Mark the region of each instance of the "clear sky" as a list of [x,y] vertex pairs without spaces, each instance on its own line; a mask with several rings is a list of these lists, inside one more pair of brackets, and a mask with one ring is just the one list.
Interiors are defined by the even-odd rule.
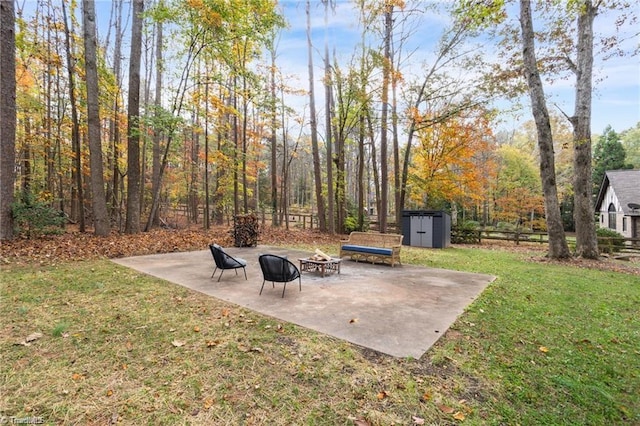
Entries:
[[[597,57],[594,64],[592,127],[593,134],[600,134],[608,124],[618,132],[634,127],[640,120],[640,56],[614,57],[604,63]],[[297,83],[301,89],[308,89],[305,0],[287,0],[280,2],[291,27],[284,31],[280,42],[278,63],[284,73],[296,77],[291,79],[290,84]],[[352,1],[338,0],[336,4],[336,11],[329,16],[329,45],[331,50],[335,47],[338,57],[348,61],[352,54],[354,47],[360,40],[360,31],[357,12],[353,10]],[[426,14],[411,37],[417,49],[410,60],[416,63],[428,62],[447,17],[434,14]],[[321,81],[323,71],[322,57],[325,34],[324,9],[320,1],[316,0],[311,2],[313,36],[316,52],[314,59],[317,95],[323,97]],[[545,91],[549,99],[548,105],[549,109],[562,110],[570,116],[573,112],[575,92],[572,79],[545,85]],[[640,46],[640,39],[635,28],[628,26],[627,35],[628,39],[623,45],[625,49],[631,50]],[[610,33],[613,26],[613,17],[596,17],[595,32]],[[532,116],[528,106],[515,117],[505,117],[508,126],[516,127],[518,122],[531,120]],[[316,101],[320,111],[322,102]],[[635,12],[640,16],[640,5]],[[486,54],[493,54],[490,50]]]

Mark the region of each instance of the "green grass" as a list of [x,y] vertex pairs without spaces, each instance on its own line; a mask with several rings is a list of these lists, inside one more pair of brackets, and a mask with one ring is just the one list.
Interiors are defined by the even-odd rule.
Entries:
[[[170,425],[179,424],[350,425],[364,420],[373,425],[412,425],[415,417],[429,424],[499,425],[593,425],[640,424],[640,278],[633,275],[576,268],[569,265],[529,262],[531,255],[480,249],[425,250],[403,247],[403,263],[492,274],[498,277],[422,359],[394,359],[336,339],[244,309],[104,261],[68,263],[47,267],[2,267],[0,285],[0,416],[40,417],[48,424],[126,424]],[[18,344],[37,331],[44,335],[26,345]],[[332,247],[319,247],[332,254]]]

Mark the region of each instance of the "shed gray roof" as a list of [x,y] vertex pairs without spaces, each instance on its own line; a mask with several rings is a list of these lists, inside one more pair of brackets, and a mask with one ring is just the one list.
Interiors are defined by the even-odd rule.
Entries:
[[640,216],[640,209],[632,210],[628,204],[640,204],[640,170],[615,170],[605,172],[605,176],[600,189],[596,203],[597,211],[603,201],[604,195],[608,186],[612,187],[621,205],[625,215]]

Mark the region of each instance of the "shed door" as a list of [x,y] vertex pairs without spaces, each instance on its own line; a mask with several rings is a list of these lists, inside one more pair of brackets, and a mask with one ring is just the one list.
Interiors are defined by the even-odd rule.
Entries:
[[410,225],[411,233],[411,245],[419,247],[433,247],[433,216],[411,216],[411,221]]

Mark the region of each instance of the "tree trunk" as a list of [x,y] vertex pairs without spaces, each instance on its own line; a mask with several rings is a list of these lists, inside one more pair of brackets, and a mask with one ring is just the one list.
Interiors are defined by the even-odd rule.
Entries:
[[399,150],[397,101],[397,79],[395,71],[392,80],[392,109],[391,113],[393,145],[394,178],[395,221],[396,231],[399,234],[401,229],[402,211],[404,203],[404,198],[402,198],[402,185],[400,169],[400,150]]
[[546,221],[547,225],[549,242],[549,258],[560,259],[571,257],[568,247],[561,217],[557,193],[552,132],[541,79],[537,67],[534,43],[534,33],[531,15],[531,6],[529,0],[520,0],[520,18],[523,42],[523,52],[524,70],[528,84],[534,118],[536,126],[540,153],[540,174],[542,182],[545,204]]
[[[243,83],[242,106],[242,135],[241,133],[242,141],[242,153],[241,158],[242,166],[241,170],[242,170],[243,208],[244,215],[249,212],[248,195],[247,163],[248,145],[248,139],[247,135],[248,123],[249,96],[247,86],[247,82],[246,71],[243,66],[242,83]],[[243,64],[245,64],[244,59],[243,60]]]
[[[358,231],[364,231],[365,223],[365,219],[369,214],[369,209],[367,195],[368,191],[365,190],[365,142],[367,133],[366,126],[366,116],[368,109],[367,94],[367,72],[365,72],[367,50],[366,49],[366,42],[365,31],[362,31],[361,36],[360,76],[359,101],[359,108],[358,151],[358,173],[356,177],[357,181],[358,203]],[[364,8],[361,6],[361,18],[364,22]],[[369,184],[366,185],[368,190]]]
[[104,181],[103,164],[99,110],[99,106],[97,62],[97,48],[95,14],[95,2],[91,0],[83,0],[83,17],[86,85],[87,95],[87,121],[89,144],[90,175],[94,224],[94,233],[99,236],[107,236],[110,232],[110,222],[107,208]]
[[209,181],[209,83],[208,79],[205,83],[205,105],[204,142],[204,194],[205,198],[204,203],[204,214],[203,223],[204,229],[210,229],[210,204]]
[[271,163],[270,167],[271,181],[271,197],[272,219],[272,226],[276,227],[280,225],[277,212],[278,210],[278,206],[277,153],[277,122],[276,99],[276,60],[275,62],[276,55],[273,49],[271,51],[270,87],[271,125],[270,147],[271,153]]
[[[156,42],[156,63],[155,96],[154,103],[157,117],[161,114],[162,104],[162,92],[163,70],[164,65],[163,56],[163,24],[160,20],[157,25]],[[152,193],[160,192],[160,163],[161,151],[162,129],[156,128],[153,135],[152,142]],[[157,227],[160,223],[160,209],[155,209],[152,218],[152,224]],[[161,1],[160,7],[164,7]]]
[[380,232],[384,233],[387,232],[388,200],[389,191],[388,172],[388,133],[388,108],[389,88],[391,69],[391,42],[393,22],[393,4],[388,3],[385,7],[384,19],[385,23],[384,48],[383,67],[381,103],[381,130],[380,153],[381,181],[381,195],[378,215],[379,219]]
[[378,171],[378,167],[377,154],[375,143],[375,134],[371,115],[371,111],[368,107],[366,110],[367,114],[366,118],[368,131],[367,134],[370,141],[369,144],[371,148],[371,170],[373,170],[374,189],[375,193],[376,207],[376,213],[378,213],[380,209],[381,199],[380,189],[381,187],[380,180],[380,176]]
[[232,98],[234,112],[232,116],[232,127],[234,144],[233,151],[233,214],[234,218],[240,214],[239,191],[239,175],[238,171],[239,163],[238,155],[239,147],[239,140],[238,119],[237,115],[238,107],[237,73],[234,72],[232,88],[233,87],[232,93],[233,99]]
[[[44,164],[46,172],[45,187],[46,191],[52,196],[54,192],[55,170],[54,166],[55,162],[52,127],[53,118],[52,115],[52,78],[54,73],[51,60],[46,60],[46,72],[43,79],[46,102],[45,136],[44,147]],[[47,26],[46,31],[47,35],[46,46],[47,58],[52,58],[52,54],[51,47],[52,43],[51,38],[51,26]],[[49,14],[51,5],[47,3],[47,7]]]
[[[340,126],[339,131],[334,124],[334,128],[335,152],[335,157],[334,161],[336,168],[335,189],[335,206],[334,210],[336,218],[335,220],[337,228],[341,233],[344,232],[346,218],[347,214],[346,191],[346,152],[345,147],[347,135],[347,131],[345,127],[345,122],[348,117],[340,117]],[[342,95],[340,95],[340,102],[344,101]]]
[[[20,175],[15,178],[19,180],[21,191],[28,194],[31,190],[32,166],[32,150],[28,143],[23,142],[22,147],[18,149],[22,154],[18,161],[21,162]],[[30,120],[24,120],[24,140],[27,141],[31,140],[32,136],[31,124]]]
[[[140,188],[141,177],[140,172],[140,138],[139,121],[140,99],[140,77],[142,33],[142,15],[144,8],[144,0],[133,0],[133,9],[129,74],[128,115],[127,142],[127,152],[128,156],[127,167],[127,206],[125,232],[129,234],[140,233],[140,209],[141,205]],[[155,213],[152,208],[151,216]]]
[[[213,202],[214,210],[213,214],[214,218],[214,224],[218,225],[222,225],[224,221],[224,217],[223,190],[221,182],[223,181],[226,172],[223,167],[217,166],[216,169],[216,176],[214,188]],[[223,136],[222,131],[218,127],[217,134],[217,144],[216,148],[218,152],[222,152]]]
[[289,153],[288,152],[288,145],[286,135],[283,137],[282,160],[282,167],[281,174],[282,172],[281,185],[281,192],[280,190],[281,198],[280,203],[281,209],[280,222],[284,221],[285,225],[285,229],[289,230],[288,199],[287,195],[288,193],[287,189],[289,184],[288,179],[288,164],[287,162]]
[[574,218],[576,230],[576,255],[590,259],[597,259],[599,255],[595,225],[593,200],[592,195],[592,145],[590,129],[591,125],[593,50],[593,22],[597,12],[597,8],[593,7],[591,0],[585,0],[578,17],[578,29],[576,83],[576,91],[575,112],[571,120],[573,127],[574,159]]
[[72,180],[74,185],[71,190],[71,217],[77,219],[80,232],[85,232],[84,197],[84,192],[82,178],[81,143],[77,108],[77,104],[75,96],[75,63],[71,50],[70,35],[74,29],[69,27],[66,11],[65,2],[61,2],[65,28],[65,44],[67,60],[67,65],[69,81],[69,97],[70,101],[72,125],[71,134],[72,150],[74,154],[72,174]]
[[365,199],[366,197],[364,183],[365,179],[364,172],[365,161],[364,156],[365,151],[364,147],[365,143],[365,134],[366,130],[365,125],[365,119],[364,112],[361,110],[359,120],[358,143],[358,172],[356,177],[357,183],[357,195],[358,205],[357,209],[358,223],[358,231],[364,231],[365,207]]
[[15,10],[13,1],[1,1],[0,6],[0,120],[1,124],[0,129],[0,240],[10,240],[14,237],[13,226],[12,205],[14,201],[15,169],[16,114],[15,34]]
[[321,231],[327,231],[327,226],[324,197],[322,193],[322,176],[320,164],[320,160],[317,131],[317,122],[315,102],[315,97],[313,71],[313,49],[311,35],[310,0],[307,0],[306,4],[307,26],[308,58],[308,73],[309,81],[310,115],[311,137],[316,198],[317,204],[318,226]]
[[327,230],[332,236],[336,231],[336,221],[338,224],[338,228],[342,232],[342,225],[340,215],[336,218],[336,200],[334,199],[333,180],[333,139],[335,135],[332,135],[332,122],[333,112],[331,98],[332,100],[332,76],[328,45],[328,35],[329,27],[328,17],[330,6],[330,1],[324,0],[324,22],[325,28],[324,55],[325,79],[324,77],[325,99],[325,118],[326,136],[327,168]]
[[[119,124],[120,110],[120,91],[114,96],[113,104],[112,115],[109,121],[112,151],[111,156],[108,160],[112,173],[112,182],[108,184],[107,197],[111,210],[110,217],[117,223],[119,228],[121,225],[122,213],[120,209],[121,194],[119,194],[121,174],[119,166],[120,152],[120,128]],[[115,19],[114,26],[115,38],[113,58],[113,71],[116,87],[120,90],[122,82],[121,76],[122,52],[122,1],[115,1],[113,4]]]
[[195,108],[194,117],[191,134],[190,155],[189,159],[190,177],[190,181],[188,185],[188,192],[190,219],[192,223],[198,223],[199,209],[198,185],[199,167],[199,133],[200,126],[199,119],[200,113],[198,104]]

